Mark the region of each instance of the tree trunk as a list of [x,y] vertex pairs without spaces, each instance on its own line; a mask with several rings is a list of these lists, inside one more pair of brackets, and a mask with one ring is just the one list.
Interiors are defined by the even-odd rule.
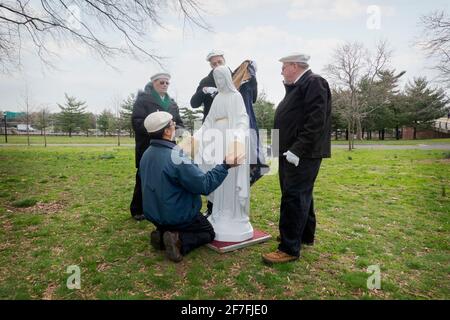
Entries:
[[417,136],[417,129],[414,125],[413,130],[413,139],[416,140]]
[[397,125],[395,129],[396,131],[396,140],[399,140],[400,139],[400,135],[399,126]]
[[385,139],[385,129],[383,128],[381,132],[382,134],[382,139],[380,139],[384,141]]
[[348,139],[348,150],[351,151],[352,149],[351,136],[350,138],[351,130],[351,125],[352,124],[348,123],[348,127],[346,131],[347,141]]
[[336,129],[335,132],[335,139],[337,142],[338,138],[338,129]]
[[345,137],[347,138],[345,138],[348,142],[349,138],[349,130],[347,127],[346,132],[346,136]]
[[355,126],[353,126],[351,132],[350,131],[351,146],[352,151],[354,148],[354,140],[355,140],[354,136]]
[[356,124],[356,128],[357,140],[363,140],[362,137],[362,127],[360,119],[359,118],[355,120]]
[[27,134],[27,143],[29,147],[30,145],[30,139],[29,130],[28,117],[27,119],[27,132],[26,130]]

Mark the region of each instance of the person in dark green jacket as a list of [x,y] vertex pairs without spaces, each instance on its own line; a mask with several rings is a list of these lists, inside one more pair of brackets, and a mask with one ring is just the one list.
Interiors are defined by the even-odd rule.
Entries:
[[171,260],[177,262],[181,261],[184,255],[196,248],[214,240],[215,235],[212,225],[201,213],[201,195],[207,195],[214,191],[224,180],[228,173],[228,169],[235,166],[242,162],[241,157],[227,156],[223,163],[218,165],[205,174],[174,142],[175,130],[175,124],[170,113],[160,111],[152,113],[145,118],[144,125],[151,138],[150,146],[144,153],[140,162],[139,170],[142,186],[143,209],[145,217],[155,225],[157,229],[151,233],[151,245],[157,249],[165,249],[167,257]]
[[[150,141],[149,136],[144,126],[144,119],[151,113],[157,111],[166,111],[172,115],[177,124],[177,129],[183,128],[183,124],[179,112],[179,108],[176,102],[168,95],[167,91],[169,86],[170,74],[166,73],[156,73],[151,77],[151,81],[145,87],[144,91],[139,91],[133,106],[131,118],[132,127],[135,134],[135,167],[139,169],[139,163],[144,151],[148,148]],[[136,181],[132,199],[130,205],[130,212],[133,218],[139,221],[146,218],[143,214],[141,193],[142,195],[141,184],[138,170],[136,170]]]

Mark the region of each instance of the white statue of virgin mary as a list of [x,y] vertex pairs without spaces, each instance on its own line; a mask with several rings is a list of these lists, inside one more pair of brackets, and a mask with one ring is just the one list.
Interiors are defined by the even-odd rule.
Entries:
[[213,74],[218,91],[203,125],[194,135],[195,140],[199,142],[197,159],[200,163],[200,168],[206,172],[219,163],[223,162],[225,155],[232,153],[238,154],[244,152],[246,153],[246,159],[243,164],[228,170],[228,174],[225,180],[213,193],[208,196],[208,200],[213,202],[213,209],[209,220],[213,226],[216,235],[215,240],[219,241],[234,242],[244,241],[253,237],[253,228],[249,220],[249,207],[250,193],[249,174],[250,170],[248,157],[249,151],[249,120],[243,99],[241,95],[234,86],[229,68],[225,66],[220,66],[214,69]]

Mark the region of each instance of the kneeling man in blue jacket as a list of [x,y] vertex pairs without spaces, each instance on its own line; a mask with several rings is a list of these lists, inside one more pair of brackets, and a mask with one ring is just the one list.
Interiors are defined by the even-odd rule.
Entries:
[[201,213],[201,195],[207,195],[214,191],[226,178],[229,168],[237,166],[245,159],[239,155],[228,155],[222,164],[218,165],[205,174],[174,142],[175,132],[175,124],[170,113],[159,111],[150,114],[144,121],[144,125],[150,136],[151,140],[150,145],[143,155],[140,164],[139,171],[142,184],[143,208],[145,217],[155,225],[157,229],[151,233],[150,240],[153,247],[160,250],[166,250],[166,255],[171,261],[180,262],[186,254],[196,248],[213,241],[215,235],[212,225]]

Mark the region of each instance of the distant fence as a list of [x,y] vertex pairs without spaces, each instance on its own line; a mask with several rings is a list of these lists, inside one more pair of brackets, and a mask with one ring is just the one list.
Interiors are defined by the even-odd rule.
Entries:
[[437,120],[436,121],[434,124],[434,129],[437,131],[444,133],[450,133],[450,119],[449,117],[445,117]]
[[[43,134],[40,130],[30,131],[27,133],[26,131],[19,131],[15,128],[7,128],[7,134],[13,136],[26,136],[28,133],[30,136],[43,136]],[[45,135],[48,136],[67,136],[68,138],[69,134],[68,133],[54,132],[46,132]],[[97,133],[89,132],[89,137],[104,137],[103,133]],[[86,137],[86,133],[76,132],[78,133],[72,133],[71,135],[73,136]],[[123,137],[128,137],[130,136],[129,132],[121,132],[120,136]],[[117,137],[117,134],[106,134],[106,137]],[[4,135],[4,128],[0,128],[0,135]]]

